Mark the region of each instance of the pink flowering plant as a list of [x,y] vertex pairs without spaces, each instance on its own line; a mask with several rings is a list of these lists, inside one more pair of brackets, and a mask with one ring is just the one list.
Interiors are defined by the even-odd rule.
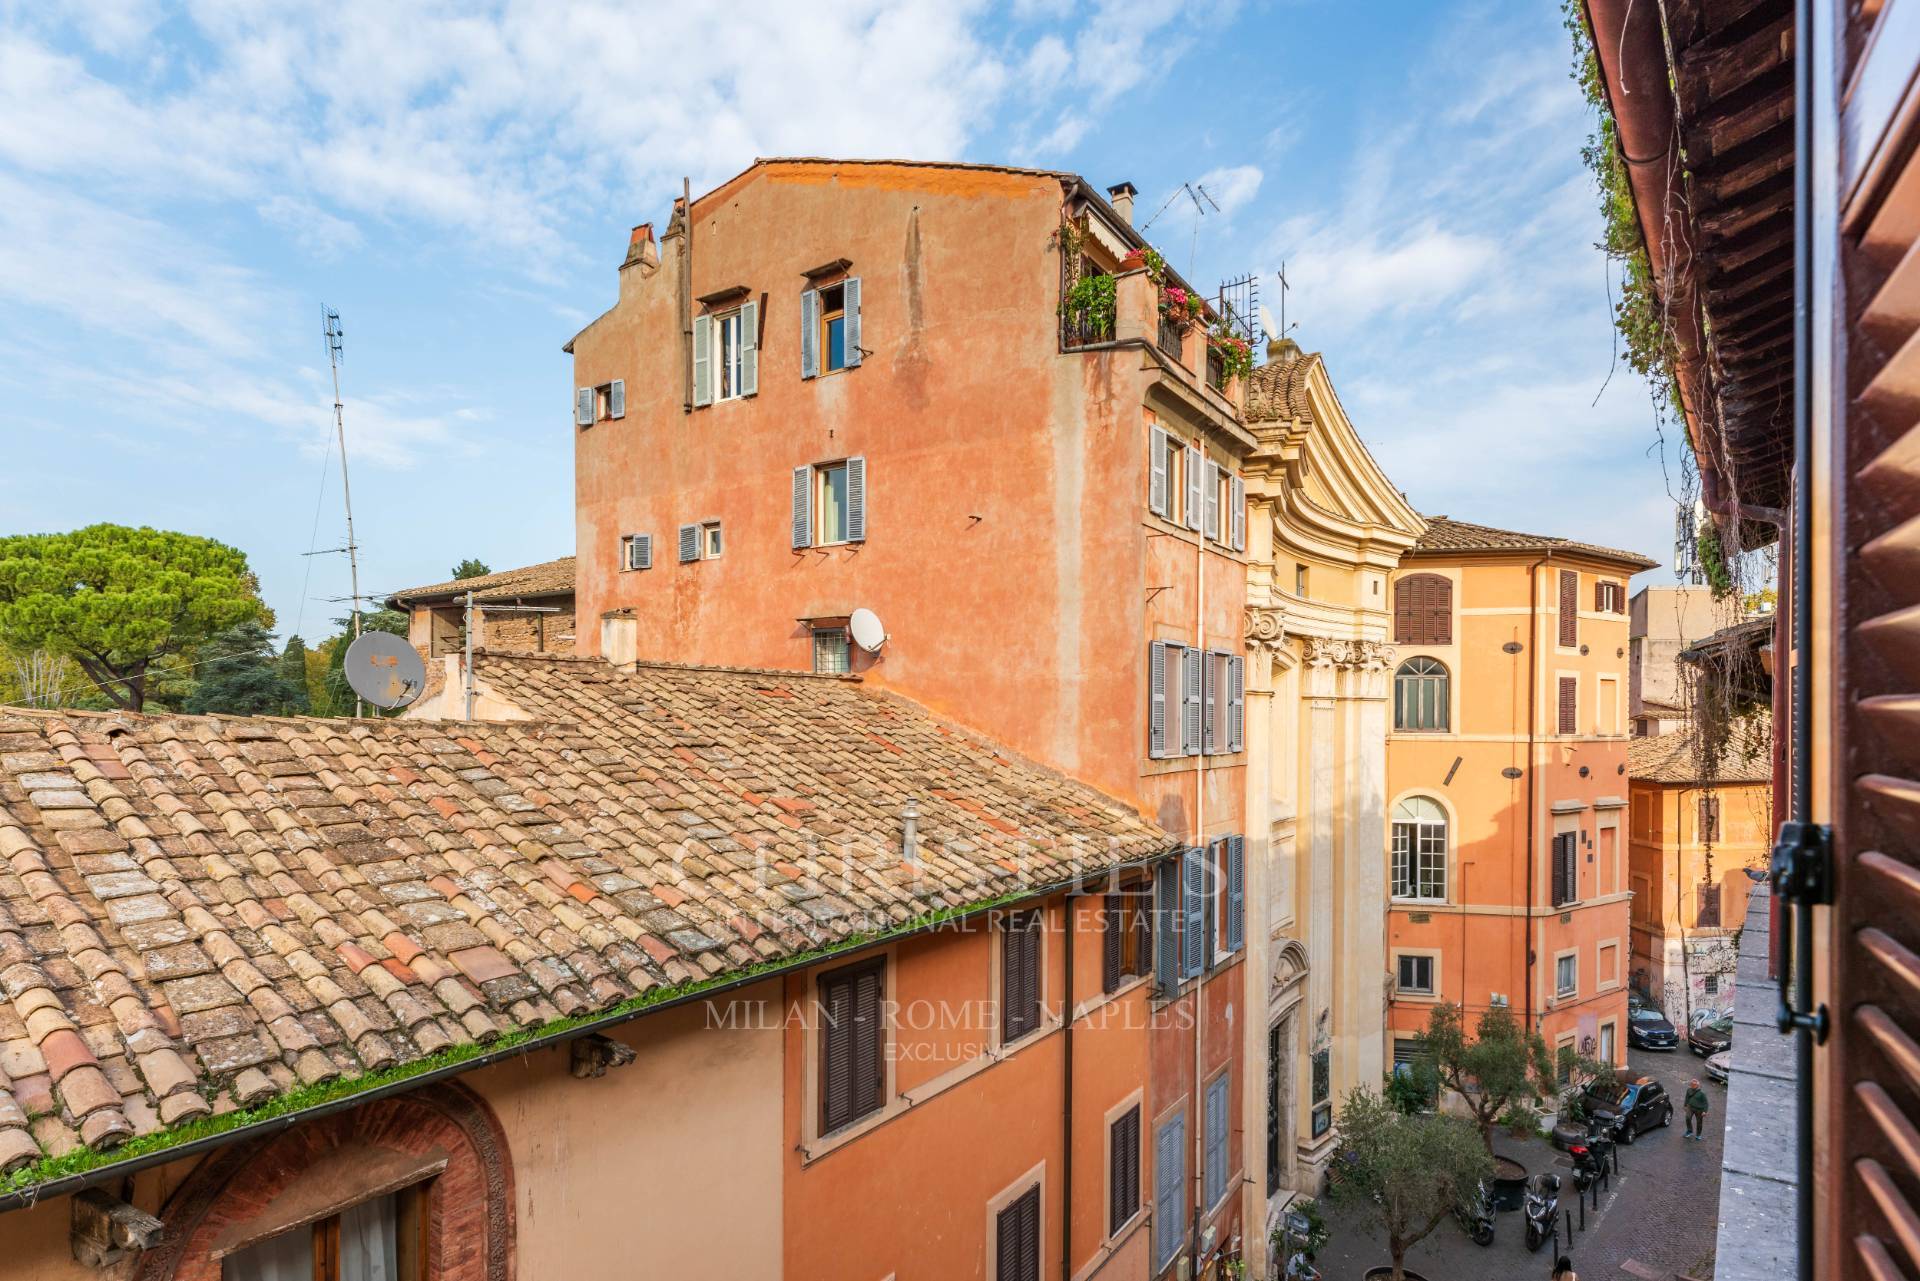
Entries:
[[1215,330],[1209,337],[1212,347],[1220,353],[1224,375],[1228,379],[1247,377],[1251,372],[1253,367],[1252,346],[1247,340],[1223,326]]

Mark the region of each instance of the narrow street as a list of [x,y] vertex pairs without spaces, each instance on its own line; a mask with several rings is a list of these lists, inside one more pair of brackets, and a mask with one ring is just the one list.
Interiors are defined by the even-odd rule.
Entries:
[[[1518,1141],[1496,1134],[1496,1151],[1521,1161],[1533,1174],[1549,1168],[1563,1177],[1562,1205],[1575,1227],[1572,1246],[1562,1243],[1583,1281],[1703,1279],[1711,1276],[1718,1201],[1725,1087],[1705,1077],[1703,1061],[1682,1048],[1670,1052],[1629,1051],[1629,1072],[1657,1079],[1675,1099],[1674,1124],[1649,1131],[1619,1151],[1620,1173],[1600,1195],[1597,1210],[1589,1199],[1584,1232],[1573,1194],[1571,1160],[1544,1141]],[[1451,1219],[1408,1253],[1407,1265],[1432,1281],[1474,1281],[1479,1278],[1548,1278],[1555,1255],[1548,1244],[1531,1254],[1525,1249],[1523,1217],[1518,1211],[1499,1214],[1494,1244],[1484,1249],[1474,1246]],[[1329,1215],[1332,1239],[1320,1262],[1325,1281],[1361,1281],[1368,1269],[1388,1262],[1384,1246],[1354,1213],[1335,1207]],[[1698,1076],[1713,1103],[1704,1141],[1686,1141],[1680,1104],[1690,1079]]]

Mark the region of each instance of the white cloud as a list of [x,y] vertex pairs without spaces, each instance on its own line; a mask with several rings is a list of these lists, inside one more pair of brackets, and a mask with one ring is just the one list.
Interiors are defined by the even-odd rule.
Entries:
[[1229,217],[1252,201],[1260,189],[1264,173],[1257,166],[1245,164],[1237,166],[1213,169],[1202,176],[1197,185],[1205,188],[1218,204],[1223,215]]

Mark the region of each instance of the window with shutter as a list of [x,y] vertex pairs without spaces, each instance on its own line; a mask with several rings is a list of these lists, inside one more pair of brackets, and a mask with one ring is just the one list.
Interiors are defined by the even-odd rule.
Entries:
[[863,456],[857,456],[848,459],[844,465],[846,472],[846,542],[861,542],[865,540],[866,497],[865,460]]
[[643,570],[651,567],[651,535],[635,534],[626,536],[622,541],[623,551],[622,568],[632,571]]
[[610,385],[609,396],[609,418],[620,419],[624,417],[626,409],[625,401],[624,380],[615,379]]
[[1040,1281],[1040,1186],[1036,1184],[998,1213],[996,1220],[995,1281]]
[[878,1110],[883,1104],[885,1031],[882,1022],[886,958],[880,957],[822,975],[818,982],[820,1066],[820,1134],[828,1134]]
[[812,506],[813,484],[813,468],[809,466],[795,467],[792,476],[792,517],[791,524],[792,546],[795,550],[807,548],[813,545],[813,519]]
[[1165,1120],[1156,1130],[1154,1165],[1154,1210],[1155,1268],[1164,1269],[1178,1255],[1185,1239],[1187,1224],[1187,1149],[1184,1112]]
[[1228,656],[1227,661],[1228,732],[1226,751],[1238,753],[1244,749],[1245,693],[1244,684],[1244,658],[1240,656]]
[[1244,551],[1246,547],[1247,518],[1245,484],[1241,477],[1234,475],[1229,486],[1230,544],[1235,551]]
[[1102,992],[1109,995],[1117,991],[1121,980],[1123,951],[1126,940],[1122,919],[1123,896],[1119,894],[1104,895],[1102,910]]
[[1199,531],[1203,528],[1206,489],[1202,455],[1199,449],[1189,445],[1183,452],[1183,470],[1185,482],[1185,525],[1190,530]]
[[1149,756],[1155,758],[1162,758],[1171,754],[1168,750],[1168,702],[1170,657],[1180,649],[1161,641],[1150,642],[1149,655]]
[[845,364],[849,369],[862,365],[863,349],[861,279],[853,276],[844,282],[845,334]]
[[1218,542],[1221,537],[1221,491],[1220,468],[1209,458],[1205,464],[1204,488],[1203,497],[1205,505],[1204,518],[1204,532],[1206,539]]
[[680,562],[685,563],[699,559],[700,545],[700,534],[698,525],[681,525],[678,530],[678,549]]
[[739,347],[737,396],[752,396],[757,394],[758,340],[759,334],[759,303],[747,302],[738,311],[738,341]]
[[1182,980],[1197,977],[1203,970],[1208,959],[1206,919],[1207,880],[1206,851],[1198,847],[1190,847],[1183,852],[1182,893]]
[[1562,676],[1558,680],[1557,719],[1557,732],[1565,736],[1578,733],[1578,677]]
[[1181,896],[1183,857],[1170,857],[1155,864],[1155,937],[1153,947],[1153,962],[1156,985],[1163,995],[1171,994],[1179,984],[1183,952],[1180,934],[1184,913]]
[[1037,1029],[1041,1023],[1041,923],[1037,912],[1010,913],[1002,929],[1002,1043],[1011,1043]]
[[1578,574],[1574,571],[1560,571],[1558,605],[1558,643],[1561,647],[1574,648],[1578,646]]
[[1203,1191],[1205,1206],[1209,1209],[1218,1204],[1227,1193],[1230,1170],[1229,1138],[1230,1134],[1230,1073],[1224,1072],[1208,1084],[1204,1095]]
[[1138,1104],[1111,1123],[1109,1139],[1109,1236],[1117,1234],[1139,1211],[1141,1207],[1140,1162],[1141,1127],[1141,1112]]
[[590,426],[595,420],[595,395],[592,387],[579,387],[576,391],[576,426]]
[[1220,738],[1218,731],[1219,709],[1221,698],[1219,671],[1219,654],[1212,652],[1202,654],[1202,751],[1208,755],[1217,752]]
[[817,290],[806,290],[801,295],[800,317],[801,325],[801,375],[804,380],[814,378],[818,371],[818,334],[819,300]]
[[1183,649],[1181,653],[1182,665],[1181,687],[1183,724],[1182,729],[1182,754],[1189,755],[1199,754],[1203,750],[1202,741],[1203,711],[1202,692],[1205,653],[1196,649]]
[[1422,645],[1446,645],[1451,643],[1451,580],[1440,574],[1422,573],[1402,577],[1395,582],[1393,606],[1395,642],[1399,644]]
[[1245,946],[1245,839],[1241,834],[1227,837],[1226,901],[1225,918],[1226,945],[1228,952],[1237,952]]
[[1556,834],[1552,841],[1552,905],[1557,907],[1574,902],[1578,897],[1578,861],[1579,833],[1575,831]]
[[713,356],[713,316],[701,315],[693,319],[693,361],[694,405],[699,407],[710,405],[714,399]]
[[1162,429],[1156,426],[1150,429],[1149,448],[1149,509],[1155,514],[1165,517],[1169,511],[1169,473],[1168,434]]

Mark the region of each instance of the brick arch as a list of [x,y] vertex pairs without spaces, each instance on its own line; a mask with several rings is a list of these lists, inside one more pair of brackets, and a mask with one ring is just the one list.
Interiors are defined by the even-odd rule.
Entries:
[[461,1084],[445,1083],[403,1095],[381,1099],[326,1117],[300,1123],[280,1133],[223,1147],[201,1163],[168,1201],[161,1215],[168,1228],[162,1245],[143,1254],[134,1281],[220,1281],[221,1265],[211,1251],[223,1235],[259,1215],[322,1160],[333,1166],[362,1152],[369,1157],[438,1157],[446,1164],[430,1185],[427,1221],[429,1275],[436,1281],[512,1281],[514,1220],[511,1162],[504,1134],[487,1104]]

